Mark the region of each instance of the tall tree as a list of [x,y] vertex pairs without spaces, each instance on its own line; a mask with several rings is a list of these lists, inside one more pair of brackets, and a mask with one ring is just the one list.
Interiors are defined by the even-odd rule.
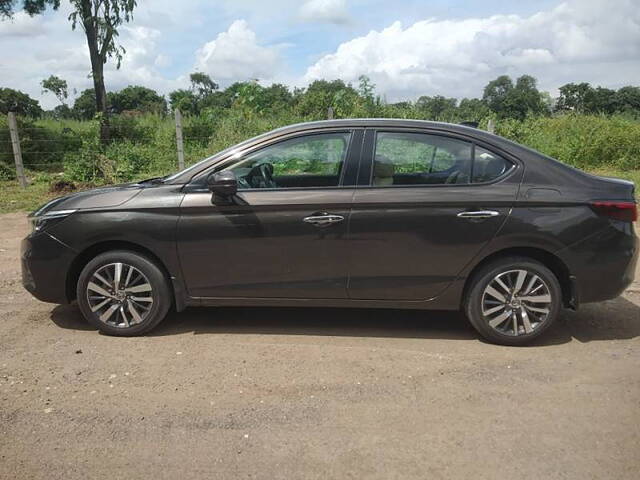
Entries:
[[68,96],[68,86],[66,80],[60,78],[52,74],[50,77],[41,81],[41,85],[43,89],[43,93],[47,91],[53,93],[62,105],[66,105],[66,100]]
[[[125,49],[117,44],[118,28],[123,23],[131,20],[133,11],[136,5],[136,0],[70,0],[73,10],[69,17],[74,30],[79,24],[85,32],[90,57],[92,76],[94,84],[96,107],[96,111],[101,115],[101,140],[104,145],[109,142],[109,129],[107,99],[104,77],[104,66],[109,58],[115,58],[119,69]],[[60,4],[60,0],[0,0],[0,16],[10,18],[17,4],[22,4],[22,8],[30,15],[43,13],[48,6],[57,9]]]
[[71,0],[74,10],[69,17],[74,30],[79,23],[85,33],[89,50],[94,88],[96,95],[96,111],[101,115],[101,141],[104,145],[109,142],[109,129],[107,97],[104,79],[104,66],[109,58],[115,58],[119,69],[125,51],[123,47],[117,44],[118,28],[123,22],[131,21],[133,11],[136,5],[136,0]]

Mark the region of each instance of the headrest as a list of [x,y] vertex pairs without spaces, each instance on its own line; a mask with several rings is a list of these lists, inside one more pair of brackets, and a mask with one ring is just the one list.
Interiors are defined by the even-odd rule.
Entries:
[[391,160],[385,156],[379,154],[375,156],[374,165],[374,177],[380,177],[384,178],[393,177],[395,171],[395,167]]

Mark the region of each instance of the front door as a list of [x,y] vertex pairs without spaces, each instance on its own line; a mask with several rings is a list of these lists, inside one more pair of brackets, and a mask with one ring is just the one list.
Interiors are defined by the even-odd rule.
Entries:
[[348,256],[347,241],[348,220],[354,190],[355,176],[349,181],[348,165],[357,161],[362,138],[362,130],[308,134],[285,139],[242,155],[236,160],[217,169],[234,171],[238,180],[239,191],[233,205],[214,205],[211,193],[200,188],[188,188],[182,204],[178,228],[178,251],[189,295],[195,297],[312,298],[346,298]]
[[426,300],[438,296],[494,236],[504,222],[516,197],[521,171],[516,165],[496,153],[465,139],[413,131],[381,131],[367,130],[358,187],[354,196],[350,226],[350,268],[349,297],[355,299],[404,300]]

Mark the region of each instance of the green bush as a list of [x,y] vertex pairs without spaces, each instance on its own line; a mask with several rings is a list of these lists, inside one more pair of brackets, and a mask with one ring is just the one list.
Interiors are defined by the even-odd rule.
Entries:
[[498,122],[496,133],[539,151],[569,165],[584,169],[611,168],[626,170],[640,170],[640,122],[624,116],[562,115],[555,117],[538,117],[528,118],[521,122],[514,120],[502,120]]

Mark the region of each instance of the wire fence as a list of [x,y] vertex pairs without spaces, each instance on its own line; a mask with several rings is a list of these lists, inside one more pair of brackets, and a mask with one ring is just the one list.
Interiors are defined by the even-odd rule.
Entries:
[[11,111],[7,117],[6,126],[0,121],[0,178],[16,178],[26,187],[28,177],[40,172],[59,173],[76,167],[83,162],[87,163],[100,161],[129,163],[129,170],[159,169],[173,171],[195,162],[208,154],[207,150],[213,131],[205,125],[183,126],[181,113],[176,112],[173,123],[163,119],[157,124],[145,124],[137,119],[124,119],[125,125],[110,125],[111,142],[105,146],[100,143],[98,125],[94,122],[85,122],[45,121],[42,127],[17,118]]

